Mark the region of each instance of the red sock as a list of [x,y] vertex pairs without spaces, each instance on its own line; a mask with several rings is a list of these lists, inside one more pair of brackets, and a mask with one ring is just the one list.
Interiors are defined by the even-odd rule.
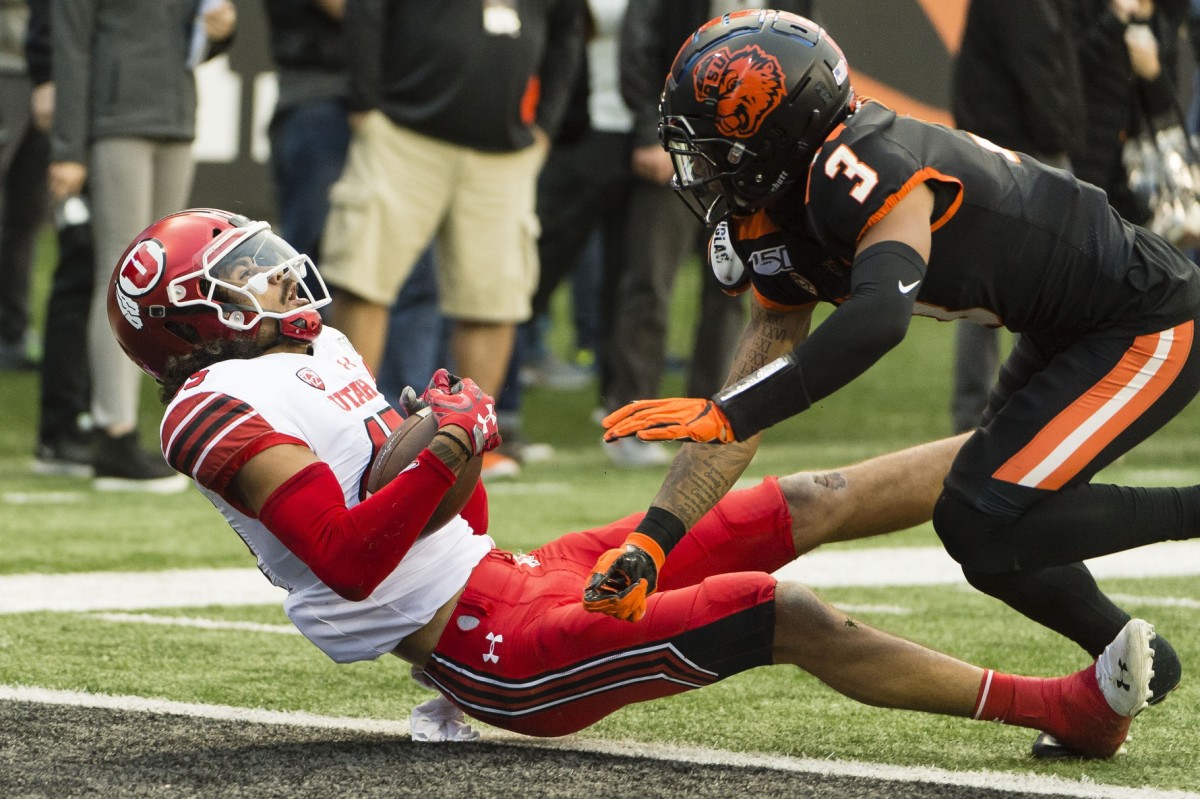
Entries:
[[1053,678],[1037,678],[1016,676],[985,670],[974,709],[973,718],[1036,729],[1048,733],[1070,748],[1087,756],[1106,758],[1117,752],[1126,738],[1131,719],[1117,715],[1110,707],[1097,683],[1094,667],[1088,667],[1069,676]]
[[985,669],[972,717],[977,720],[996,721],[1007,724],[1044,730],[1048,721],[1047,712],[1054,706],[1043,692],[1058,681],[1040,678],[1017,676]]

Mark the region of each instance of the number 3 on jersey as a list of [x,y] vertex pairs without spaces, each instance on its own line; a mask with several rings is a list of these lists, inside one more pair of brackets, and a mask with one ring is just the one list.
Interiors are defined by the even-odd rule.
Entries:
[[826,175],[831,178],[836,177],[839,172],[843,173],[855,183],[848,194],[860,204],[864,202],[879,182],[878,175],[876,171],[860,161],[851,149],[846,144],[841,144],[834,151],[827,160],[824,169]]

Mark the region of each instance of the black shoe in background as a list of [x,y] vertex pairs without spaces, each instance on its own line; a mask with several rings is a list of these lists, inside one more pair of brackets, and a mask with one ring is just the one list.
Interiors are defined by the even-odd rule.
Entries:
[[93,448],[89,434],[77,433],[59,437],[51,441],[40,441],[35,448],[34,459],[30,469],[34,474],[48,476],[92,477],[94,473],[93,464]]
[[98,430],[94,434],[93,466],[94,470],[93,487],[99,491],[128,491],[167,494],[184,490],[188,482],[187,478],[170,468],[159,453],[146,451],[138,443],[136,431],[115,437]]

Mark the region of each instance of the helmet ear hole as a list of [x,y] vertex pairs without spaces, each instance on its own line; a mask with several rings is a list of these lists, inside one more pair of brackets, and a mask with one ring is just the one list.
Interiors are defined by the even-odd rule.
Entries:
[[185,324],[175,320],[166,320],[163,325],[165,329],[190,344],[194,345],[200,342],[200,336],[197,330],[193,326]]

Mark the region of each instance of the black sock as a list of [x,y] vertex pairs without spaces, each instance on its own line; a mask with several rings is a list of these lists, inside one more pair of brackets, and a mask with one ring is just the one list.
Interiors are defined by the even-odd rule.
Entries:
[[1131,617],[1102,593],[1091,574],[1081,562],[1050,568],[994,574],[963,570],[969,583],[979,590],[1004,602],[1018,612],[1077,643],[1093,657],[1097,657]]

